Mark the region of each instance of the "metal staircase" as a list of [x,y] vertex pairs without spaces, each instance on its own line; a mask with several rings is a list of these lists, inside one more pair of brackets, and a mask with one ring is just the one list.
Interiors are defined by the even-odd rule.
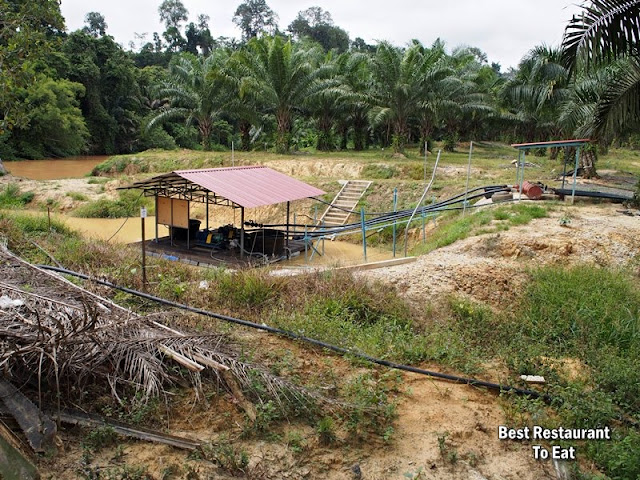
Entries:
[[338,226],[346,224],[351,214],[364,194],[372,182],[360,180],[349,180],[344,183],[342,188],[320,218],[317,225],[334,226]]

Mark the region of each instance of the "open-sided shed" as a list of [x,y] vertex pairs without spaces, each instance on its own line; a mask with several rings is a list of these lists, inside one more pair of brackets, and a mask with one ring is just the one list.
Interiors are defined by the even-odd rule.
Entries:
[[141,189],[146,197],[155,197],[156,215],[155,230],[156,242],[158,238],[158,224],[187,229],[187,246],[190,241],[190,221],[189,216],[190,202],[204,203],[206,207],[206,229],[209,230],[209,205],[223,205],[240,209],[240,252],[243,257],[245,235],[244,222],[245,208],[252,208],[283,203],[287,203],[287,227],[290,223],[290,202],[325,194],[324,191],[265,166],[240,166],[232,167],[191,170],[178,170],[134,183],[124,189]]

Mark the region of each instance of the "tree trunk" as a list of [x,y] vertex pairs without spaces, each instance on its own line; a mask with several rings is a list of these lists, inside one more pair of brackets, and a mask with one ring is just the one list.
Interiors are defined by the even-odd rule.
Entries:
[[367,132],[367,126],[366,119],[362,118],[354,118],[353,126],[354,132],[354,151],[361,151],[365,149],[367,145],[367,141],[368,137]]
[[579,162],[583,170],[583,178],[593,178],[597,177],[596,167],[595,166],[597,158],[595,147],[587,145],[581,149],[580,158]]
[[288,111],[279,111],[276,116],[277,124],[276,152],[280,154],[285,154],[289,153],[290,147],[290,141],[291,119]]
[[408,140],[407,127],[405,123],[401,121],[397,121],[394,126],[394,130],[393,143],[394,153],[404,153],[405,148]]
[[245,120],[239,122],[239,128],[241,135],[241,151],[250,151],[250,134],[251,124]]
[[332,140],[332,134],[331,130],[332,124],[330,117],[326,115],[321,115],[318,122],[318,126],[319,134],[317,144],[317,149],[321,151],[329,151],[333,149]]
[[212,127],[211,122],[207,120],[199,121],[199,132],[201,136],[201,143],[205,151],[209,151],[211,148],[211,140],[210,136],[211,136]]

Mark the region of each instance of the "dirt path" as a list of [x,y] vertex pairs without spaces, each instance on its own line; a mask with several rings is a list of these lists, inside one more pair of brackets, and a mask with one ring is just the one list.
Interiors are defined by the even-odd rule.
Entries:
[[[378,270],[364,271],[362,275],[394,285],[403,296],[416,305],[424,305],[426,301],[440,301],[449,294],[460,294],[499,308],[508,308],[524,281],[523,268],[546,264],[560,264],[569,265],[581,263],[622,267],[634,264],[640,253],[640,217],[630,217],[617,212],[623,208],[617,205],[584,205],[573,207],[560,207],[545,218],[499,233],[472,237],[418,258],[416,262]],[[444,383],[406,374],[405,381],[411,393],[400,406],[396,427],[397,437],[393,446],[363,462],[362,469],[372,472],[368,479],[403,478],[504,479],[523,479],[556,478],[551,462],[534,461],[530,445],[500,441],[497,437],[497,427],[508,422],[496,396],[467,386]]]

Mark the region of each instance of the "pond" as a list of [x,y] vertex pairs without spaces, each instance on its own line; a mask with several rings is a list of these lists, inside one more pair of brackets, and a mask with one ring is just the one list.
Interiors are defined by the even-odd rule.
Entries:
[[5,168],[14,176],[35,180],[48,180],[68,178],[80,178],[90,174],[94,167],[108,159],[109,156],[81,156],[58,159],[27,160],[11,161],[3,161]]

